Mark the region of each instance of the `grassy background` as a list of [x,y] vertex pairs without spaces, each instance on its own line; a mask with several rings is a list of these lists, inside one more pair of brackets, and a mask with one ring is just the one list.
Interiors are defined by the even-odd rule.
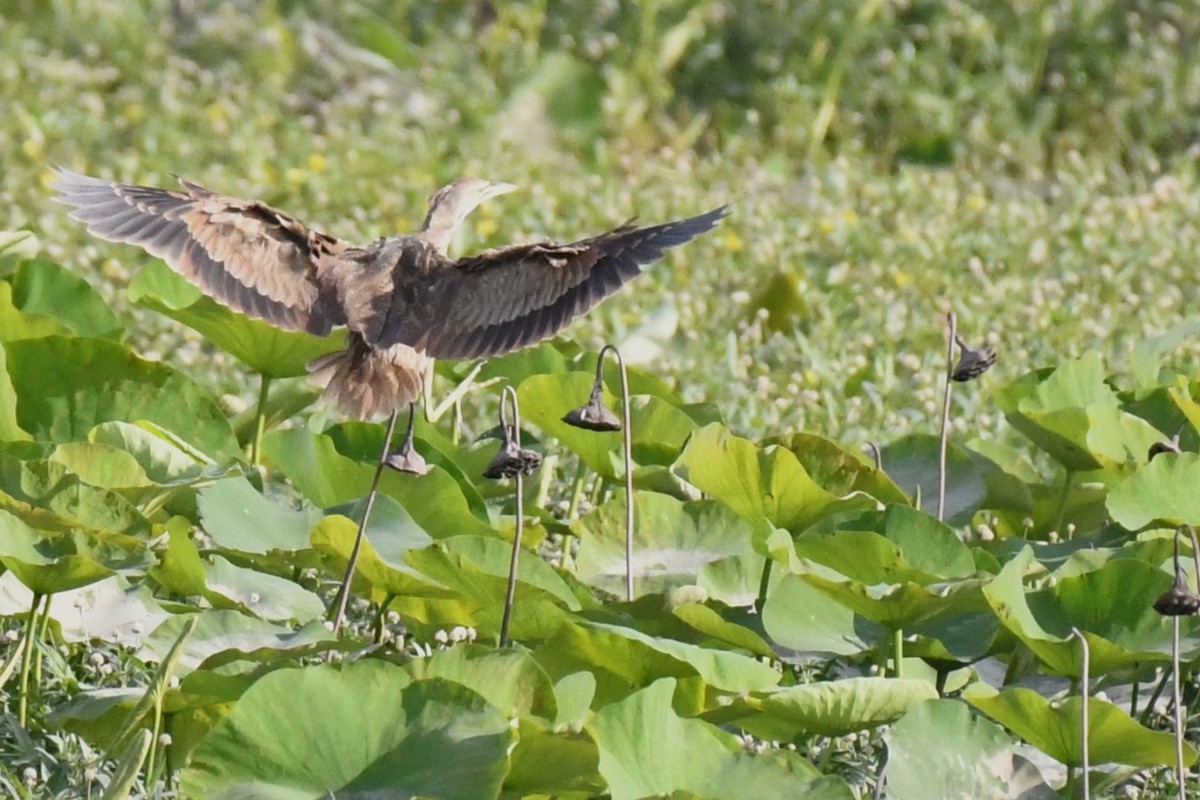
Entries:
[[[588,347],[640,333],[625,349],[678,384],[689,398],[716,401],[734,425],[757,433],[804,428],[855,441],[892,439],[912,429],[932,430],[942,355],[942,316],[955,309],[968,340],[996,345],[1002,360],[984,382],[994,385],[1067,356],[1098,348],[1128,373],[1135,344],[1185,321],[1198,296],[1192,275],[1200,253],[1196,165],[1200,150],[1200,17],[1191,3],[1078,0],[1059,2],[671,2],[271,2],[187,0],[7,0],[0,9],[0,229],[32,228],[47,254],[81,271],[125,308],[121,286],[146,258],[132,248],[94,242],[47,197],[48,166],[55,164],[123,180],[168,185],[174,172],[228,193],[264,199],[333,234],[357,241],[411,229],[423,218],[425,196],[463,172],[520,183],[526,191],[488,204],[458,244],[462,250],[542,236],[564,239],[597,231],[633,215],[656,222],[731,202],[732,215],[718,232],[671,254],[642,280],[568,331]],[[235,391],[246,383],[194,337],[144,312],[142,349]],[[1005,430],[984,390],[960,393],[962,434],[992,438]],[[1172,365],[1194,368],[1200,348],[1184,345]]]

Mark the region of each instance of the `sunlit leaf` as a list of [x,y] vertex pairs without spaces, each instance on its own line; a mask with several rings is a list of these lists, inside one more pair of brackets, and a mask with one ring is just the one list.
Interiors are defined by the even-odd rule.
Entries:
[[340,329],[327,337],[318,337],[299,331],[285,331],[261,321],[248,318],[206,297],[196,288],[161,262],[154,261],[146,265],[129,284],[128,293],[132,301],[170,317],[200,332],[208,341],[237,358],[256,372],[276,379],[307,374],[306,364],[316,357],[345,347],[345,330]]
[[220,798],[244,797],[248,793],[275,798],[310,798],[331,794],[348,797],[395,796],[490,800],[498,795],[507,766],[507,752],[514,739],[508,720],[473,692],[456,684],[432,679],[414,682],[398,667],[375,659],[346,664],[277,671],[257,681],[193,751],[191,763],[181,776],[182,791],[189,796]]
[[793,753],[775,751],[755,756],[744,752],[734,738],[706,722],[679,718],[671,706],[676,680],[666,677],[598,711],[587,727],[600,748],[600,770],[615,800],[633,800],[649,796],[668,796],[678,792],[718,800],[763,797],[801,796],[818,800],[850,800],[854,795],[841,779],[822,776],[816,768]]
[[1114,520],[1129,530],[1138,530],[1154,522],[1164,526],[1176,526],[1185,524],[1200,525],[1200,497],[1195,490],[1200,484],[1200,455],[1193,453],[1166,453],[1158,456],[1113,487],[1107,495],[1106,505]]
[[57,263],[44,259],[32,259],[22,263],[15,274],[12,285],[12,298],[15,305],[27,314],[39,314],[52,316],[80,337],[118,338],[123,330],[122,324],[97,292],[82,278]]
[[885,773],[888,796],[901,800],[925,800],[930,797],[960,797],[978,800],[1006,800],[1018,796],[1026,800],[1051,800],[1058,797],[1044,782],[1035,768],[1014,753],[1014,740],[995,724],[974,714],[962,703],[948,700],[930,700],[916,706],[885,733],[888,755]]
[[[665,495],[635,492],[633,566],[635,595],[663,592],[681,585],[693,584],[698,571],[706,565],[725,557],[753,553],[749,525],[723,505],[712,501],[684,503]],[[615,595],[624,595],[626,566],[625,525],[625,499],[621,494],[581,519],[576,526],[581,542],[576,560],[577,576],[584,582]]]
[[[964,699],[1048,755],[1065,764],[1076,767],[1083,763],[1081,716],[1083,700],[1075,695],[1055,704],[1029,688],[1009,687],[1000,692],[985,684],[975,683],[964,694]],[[1091,764],[1117,763],[1138,766],[1174,765],[1175,753],[1174,737],[1167,732],[1150,730],[1140,725],[1121,709],[1102,699],[1091,696],[1088,700],[1089,720],[1089,752]],[[1192,765],[1198,759],[1195,749],[1185,741],[1183,748],[1185,765]]]
[[[228,423],[213,397],[187,377],[165,365],[142,360],[120,344],[104,340],[53,336],[6,343],[7,369],[17,396],[17,418],[20,426],[40,440],[61,442],[85,440],[94,425],[111,420],[133,422],[146,420],[178,433],[213,457],[230,457],[240,452]],[[55,364],[54,370],[46,370],[46,364]]]
[[[246,616],[233,610],[207,610],[199,613],[199,620],[195,631],[188,641],[180,660],[179,675],[184,675],[201,666],[215,666],[235,660],[273,660],[283,653],[298,657],[326,650],[334,639],[321,622],[311,622],[296,630]],[[162,623],[145,638],[140,653],[140,657],[161,660],[179,636],[188,615],[175,615]]]

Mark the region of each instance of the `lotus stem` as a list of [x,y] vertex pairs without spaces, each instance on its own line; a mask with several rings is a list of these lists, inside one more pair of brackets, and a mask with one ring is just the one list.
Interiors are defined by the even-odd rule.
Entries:
[[893,632],[893,668],[895,678],[901,678],[904,676],[903,663],[903,646],[904,636],[902,628],[897,627]]
[[[47,642],[48,625],[50,617],[50,610],[52,595],[48,594],[44,598],[42,611],[39,617],[36,635],[36,641],[41,642]],[[37,689],[40,695],[40,688],[42,684],[42,676],[44,659],[39,655],[33,662],[33,684]]]
[[938,477],[938,494],[937,517],[938,521],[944,521],[946,480],[947,446],[951,398],[952,394],[953,374],[955,366],[954,349],[957,332],[955,312],[948,312],[946,317],[947,329],[947,366],[941,416],[939,440]]
[[[508,636],[512,610],[514,605],[523,530],[523,472],[518,470],[515,476],[515,512],[516,516],[513,546],[510,562],[507,587],[499,638],[499,646],[504,649],[508,644]],[[505,400],[511,401],[512,410],[512,425],[516,442],[520,446],[520,420],[517,393],[511,386],[506,386],[501,399],[501,426],[507,426],[504,418]]]
[[624,478],[626,501],[626,601],[632,602],[634,598],[633,573],[634,501],[632,478],[630,399],[626,366],[618,349],[613,344],[607,344],[600,352],[597,363],[597,379],[602,375],[602,367],[604,356],[610,351],[615,357],[619,367],[621,381],[623,442]]
[[582,499],[586,474],[586,465],[582,459],[579,459],[575,475],[572,484],[572,488],[567,515],[568,521],[574,521],[578,516],[579,505]]
[[1080,690],[1082,702],[1081,707],[1082,772],[1082,790],[1083,800],[1090,800],[1090,723],[1089,716],[1090,694],[1089,682],[1090,660],[1090,653],[1088,644],[1082,632],[1077,628],[1072,628],[1072,636],[1080,641],[1082,662]]
[[758,596],[756,603],[756,610],[760,617],[765,608],[765,604],[769,590],[773,562],[772,558],[768,557],[764,559],[764,564],[761,572]]
[[260,387],[257,400],[255,420],[255,432],[251,447],[251,465],[256,468],[261,465],[262,441],[265,429],[266,413],[271,378],[263,372],[260,376]]
[[1178,796],[1178,800],[1186,800],[1185,783],[1186,772],[1184,762],[1183,746],[1184,742],[1184,710],[1181,703],[1180,646],[1180,616],[1172,616],[1172,684],[1174,711],[1174,728],[1175,760]]
[[29,677],[33,651],[37,648],[35,643],[39,610],[43,597],[40,593],[34,592],[26,627],[19,685],[18,722],[24,728],[28,729],[28,711]]
[[332,631],[335,636],[339,633],[347,605],[351,584],[370,515],[375,500],[395,429],[399,412],[398,407],[391,415],[387,423],[380,454],[369,491],[367,496],[355,539],[334,605],[335,610]]

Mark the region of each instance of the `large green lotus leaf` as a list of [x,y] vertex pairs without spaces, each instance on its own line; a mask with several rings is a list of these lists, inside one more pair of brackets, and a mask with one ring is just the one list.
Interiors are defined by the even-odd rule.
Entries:
[[757,599],[766,558],[756,552],[746,555],[726,557],[708,563],[701,567],[695,578],[695,584],[704,590],[709,598],[722,602],[731,607],[743,607],[752,605]]
[[758,713],[735,721],[735,725],[760,737],[780,741],[790,740],[804,732],[836,736],[873,728],[895,721],[917,704],[937,697],[937,690],[926,680],[873,677],[856,677],[832,681],[823,681],[784,688],[746,698],[747,707]]
[[695,602],[687,602],[673,607],[670,612],[677,618],[706,637],[705,644],[712,646],[718,643],[742,650],[763,658],[774,658],[778,655],[761,635],[749,627],[729,620],[726,616],[735,615],[741,611],[725,608],[726,617],[710,606]]
[[[447,540],[406,554],[405,561],[432,583],[446,588],[450,597],[398,596],[389,607],[396,610],[412,625],[417,622],[439,627],[462,625],[476,627],[483,636],[497,635],[500,630],[507,587],[507,565],[500,567],[502,550],[507,550],[511,557],[511,545],[495,539],[496,547],[484,552],[472,546],[475,542],[457,543]],[[519,573],[509,631],[510,638],[520,641],[544,639],[552,635],[571,614],[567,602],[557,594],[564,586],[555,575],[548,590],[539,584],[549,577],[533,564],[539,560],[535,554],[523,552],[519,562]],[[578,598],[570,595],[570,605],[578,608]]]
[[72,335],[68,327],[53,316],[23,311],[17,305],[13,297],[13,289],[10,283],[0,280],[0,343],[57,335]]
[[[840,497],[856,492],[863,492],[884,503],[908,503],[909,499],[904,490],[892,480],[888,473],[878,470],[861,454],[845,448],[833,441],[812,433],[798,432],[767,439],[763,445],[776,444],[786,448],[795,455],[810,477],[820,486],[833,495]],[[886,460],[885,465],[891,467]]]
[[[432,540],[417,526],[389,524],[389,519],[410,519],[391,498],[379,497],[372,512],[372,521],[360,548],[353,584],[354,590],[362,592],[370,591],[372,602],[382,603],[391,595],[408,596],[452,596],[451,592],[423,575],[406,563],[403,557],[408,550],[426,547]],[[353,519],[337,514],[330,514],[314,527],[309,537],[314,549],[331,561],[331,572],[344,571],[356,538],[358,525]]]
[[[950,443],[947,447],[945,520],[953,526],[968,525],[978,509],[1006,510],[1027,515],[1033,506],[1029,488],[1020,480],[1006,473],[996,464],[982,455]],[[936,509],[939,477],[939,439],[935,436],[924,434],[912,434],[883,447],[881,456],[884,467],[893,480],[913,497],[920,496],[922,508]]]
[[262,620],[308,622],[324,616],[325,608],[321,598],[290,580],[233,564],[221,556],[214,556],[205,571],[206,596],[215,606],[237,608]]
[[755,756],[745,752],[734,737],[701,720],[679,718],[671,706],[676,680],[664,677],[651,685],[599,710],[587,728],[600,749],[599,767],[614,800],[632,800],[652,796],[691,796],[723,800],[740,800],[747,797],[803,797],[812,800],[850,800],[853,796],[849,786],[837,778],[823,776],[808,761],[784,750]]
[[[268,661],[285,657],[301,657],[326,650],[336,642],[323,624],[315,621],[294,629],[249,617],[233,610],[207,610],[200,612],[196,629],[188,640],[180,659],[176,674],[183,676],[200,666],[213,667],[239,659]],[[189,615],[175,615],[162,623],[144,639],[139,658],[160,661],[169,651],[178,638]]]
[[[487,505],[475,482],[487,468],[497,449],[497,442],[470,450],[456,444],[418,414],[415,421],[415,446],[429,464],[438,467],[456,480],[471,512],[483,521],[488,519]],[[338,453],[356,461],[372,463],[378,459],[385,430],[382,425],[356,421],[349,421],[328,427],[322,434],[331,439]],[[512,491],[505,487],[496,486],[497,490],[506,493]]]
[[[339,454],[330,437],[301,430],[274,431],[264,438],[264,451],[272,464],[283,472],[301,492],[319,507],[327,508],[363,497],[367,494],[374,472],[374,464],[356,461]],[[396,500],[420,527],[435,538],[466,534],[491,535],[492,530],[489,524],[474,514],[458,483],[444,471],[436,467],[422,477],[385,469],[380,484],[380,491]]]
[[[749,525],[725,506],[714,501],[683,502],[661,494],[634,492],[634,536],[632,562],[635,596],[662,593],[682,585],[694,584],[698,573],[705,565],[726,557],[753,554]],[[579,520],[574,527],[580,538],[580,546],[576,559],[577,575],[583,582],[612,594],[624,596],[626,568],[625,498],[622,493]]]
[[145,694],[145,686],[92,689],[80,692],[61,705],[55,707],[50,713],[50,722],[55,727],[81,736],[94,746],[103,747],[111,743],[113,732],[119,729]]
[[[572,359],[579,356],[581,349],[573,341],[557,337],[531,347],[489,359],[483,364],[478,377],[478,381],[488,381],[499,378],[504,380],[516,387],[527,378],[533,375],[567,372],[571,369],[570,364]],[[454,363],[445,368],[443,362],[439,362],[438,368],[461,369],[462,365]]]
[[416,659],[405,665],[405,670],[417,681],[429,678],[439,678],[461,684],[473,690],[508,718],[518,718],[535,715],[551,721],[555,719],[557,711],[554,687],[549,678],[529,652],[515,650],[501,651],[479,645],[459,644],[422,659]]
[[349,799],[431,797],[452,800],[490,800],[498,796],[515,736],[506,719],[470,689],[437,679],[413,683],[401,668],[375,659],[340,665],[276,671],[258,680],[193,751],[191,763],[180,776],[183,793],[191,797],[226,798],[264,797],[279,800],[335,796]]
[[1053,370],[1029,373],[998,391],[997,401],[1011,423],[1041,448],[1069,470],[1117,469],[1144,460],[1151,444],[1164,439],[1163,434],[1141,419],[1122,411],[1117,393],[1107,384],[1103,359],[1093,351],[1078,359],[1067,360]]
[[559,678],[586,669],[597,678],[596,703],[603,704],[625,696],[633,689],[646,686],[661,677],[686,678],[696,676],[715,689],[731,692],[744,692],[766,689],[778,683],[780,676],[778,672],[751,657],[733,652],[690,644],[659,636],[652,636],[627,627],[595,622],[564,623],[553,637],[535,651],[535,657],[552,677]]
[[317,510],[299,510],[271,501],[253,487],[245,478],[237,477],[218,481],[200,491],[197,501],[201,524],[214,543],[225,549],[250,554],[265,554],[273,550],[292,552],[310,548],[309,536],[312,529],[323,517]]
[[[518,568],[519,582],[531,585],[551,594],[567,608],[575,612],[582,608],[581,597],[590,602],[590,594],[586,587],[574,592],[564,576],[534,552],[523,548],[519,555]],[[512,543],[492,537],[467,535],[446,538],[440,542],[449,552],[466,558],[482,572],[499,577],[507,578],[511,560]]]
[[0,509],[6,509],[40,530],[65,531],[84,528],[98,532],[117,533],[144,538],[150,531],[150,524],[129,501],[114,491],[88,485],[63,465],[52,461],[21,461],[8,454],[0,454]]
[[809,534],[796,538],[796,554],[806,560],[797,573],[823,593],[865,618],[892,628],[907,626],[948,613],[964,613],[988,608],[980,591],[987,579],[961,579],[944,581],[907,563],[896,544],[875,533],[846,531],[834,534]]
[[[613,481],[623,474],[623,467],[619,462],[623,434],[619,432],[599,432],[583,430],[566,424],[561,418],[568,412],[588,400],[595,377],[580,371],[548,375],[534,375],[521,382],[518,392],[523,417],[546,434],[555,438],[577,455],[594,471]],[[697,424],[686,413],[660,397],[639,395],[631,398],[630,414],[631,444],[635,463],[642,465],[666,465],[673,462]],[[604,401],[615,413],[619,413],[620,401],[605,390]]]
[[908,505],[889,505],[883,515],[883,535],[898,547],[901,554],[907,563],[940,579],[968,578],[976,573],[974,559],[970,550],[950,527],[929,514]]
[[[1009,561],[983,592],[1002,624],[1023,641],[1050,670],[1065,675],[1080,676],[1082,668],[1079,642],[1069,638],[1072,626],[1080,629],[1089,644],[1091,674],[1098,675],[1130,668],[1140,663],[1169,661],[1171,624],[1152,609],[1154,601],[1171,583],[1171,576],[1156,567],[1131,558],[1113,559],[1094,571],[1059,579],[1053,587],[1027,592],[1021,580],[1034,561],[1033,550],[1028,548]],[[1198,628],[1195,619],[1181,621],[1189,635]],[[1194,636],[1188,635],[1186,641],[1192,643],[1184,657],[1189,660],[1195,654]]]
[[285,331],[258,320],[251,319],[213,301],[161,262],[152,262],[143,268],[129,284],[128,293],[130,300],[174,319],[201,333],[208,341],[237,358],[258,373],[275,379],[304,375],[309,361],[321,355],[345,347],[345,330],[340,330],[324,338],[297,331]]
[[971,712],[965,704],[951,700],[929,700],[915,706],[884,733],[888,756],[884,776],[887,782],[887,795],[898,800],[927,800],[932,797],[967,798],[974,800],[1008,800],[1018,796],[1024,800],[1051,800],[1058,797],[1044,782],[1036,768],[1014,753],[1015,741],[999,726]]
[[850,608],[841,604],[799,576],[785,574],[773,583],[762,610],[762,623],[766,632],[777,645],[799,653],[827,653],[837,655],[854,655],[870,649],[883,635],[876,625],[856,616]]
[[167,542],[165,549],[158,550],[158,563],[148,571],[150,576],[168,591],[181,596],[202,596],[206,590],[206,575],[207,565],[201,557],[197,546],[192,538],[193,528],[189,520],[176,516],[169,519],[165,526]]
[[127,452],[111,445],[88,442],[69,442],[57,445],[49,460],[62,465],[77,475],[87,484],[98,487],[112,489],[126,489],[154,485],[135,458]]
[[504,797],[519,797],[542,796],[562,798],[587,798],[605,796],[607,787],[598,773],[599,753],[596,743],[587,734],[575,731],[564,732],[539,718],[519,717],[518,742],[510,757],[510,767],[504,783]]
[[[1082,699],[1076,695],[1054,703],[1031,689],[1011,687],[999,692],[987,684],[975,683],[963,693],[964,699],[1049,756],[1072,767],[1082,766]],[[1146,767],[1174,764],[1175,756],[1174,737],[1169,733],[1147,729],[1139,724],[1120,708],[1104,700],[1092,696],[1088,701],[1089,721],[1089,755],[1091,764],[1114,763]],[[1191,766],[1198,756],[1191,744],[1184,743],[1184,764]]]
[[40,440],[61,442],[85,440],[94,425],[113,420],[136,422],[144,419],[175,432],[211,456],[220,458],[238,455],[239,449],[227,420],[214,398],[191,379],[165,365],[140,359],[121,344],[104,340],[54,336],[6,343],[7,369],[18,398],[17,415],[20,426]]
[[184,446],[161,429],[153,425],[128,423],[123,421],[112,421],[99,424],[88,433],[88,441],[95,444],[111,446],[121,450],[133,457],[149,481],[159,485],[179,485],[192,483],[214,477],[222,473],[204,455]]
[[679,461],[688,470],[688,480],[751,522],[769,521],[772,525],[797,533],[831,512],[853,508],[875,508],[877,503],[868,496],[859,494],[840,499],[816,484],[792,452],[779,445],[760,450],[750,441],[733,435],[720,424],[712,424],[694,431]]
[[0,442],[22,442],[32,440],[30,434],[21,428],[17,420],[17,396],[11,380],[7,366],[8,357],[4,344],[0,340]]
[[49,315],[57,319],[79,336],[105,338],[119,338],[123,331],[121,323],[96,290],[82,278],[57,263],[44,259],[32,259],[22,263],[13,278],[12,287],[14,304],[26,313]]
[[904,651],[906,657],[921,657],[932,663],[943,662],[937,666],[943,669],[950,669],[957,665],[973,663],[991,652],[1001,626],[995,614],[989,608],[985,610],[942,615],[921,621],[905,628],[904,632],[909,639],[905,642]]
[[1163,453],[1112,487],[1105,503],[1114,521],[1129,530],[1138,530],[1153,523],[1163,526],[1200,525],[1200,494],[1195,490],[1200,484],[1200,453]]
[[33,529],[16,515],[0,508],[0,562],[33,592],[44,595],[76,589],[122,572],[142,572],[154,563],[154,558],[142,542],[129,536],[74,530],[52,532]]
[[[115,575],[76,589],[55,593],[51,599],[49,612],[52,623],[57,626],[59,636],[66,642],[83,642],[98,640],[134,647],[140,643],[144,636],[169,616],[155,599],[149,587],[143,584],[132,586],[123,576]],[[32,591],[19,581],[15,573],[7,572],[0,576],[0,617],[27,613],[32,603]]]

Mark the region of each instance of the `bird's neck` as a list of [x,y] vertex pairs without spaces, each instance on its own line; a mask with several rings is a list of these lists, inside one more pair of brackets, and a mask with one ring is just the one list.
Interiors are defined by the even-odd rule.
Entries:
[[422,231],[417,237],[441,254],[445,255],[455,232],[461,221],[460,217],[431,210],[426,219]]

